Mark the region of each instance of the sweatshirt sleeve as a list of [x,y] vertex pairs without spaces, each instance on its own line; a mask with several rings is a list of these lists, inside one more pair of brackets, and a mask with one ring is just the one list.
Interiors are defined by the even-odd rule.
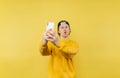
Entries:
[[59,43],[59,47],[58,47],[61,52],[65,55],[65,57],[71,58],[78,52],[79,48],[78,44],[76,42],[70,41],[72,42],[66,42],[68,43],[63,42]]
[[40,53],[44,56],[52,54],[51,53],[51,46],[48,41],[47,45],[40,45]]

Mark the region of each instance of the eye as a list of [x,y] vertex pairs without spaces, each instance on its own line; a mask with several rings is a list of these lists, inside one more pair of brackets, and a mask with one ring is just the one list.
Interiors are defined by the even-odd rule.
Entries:
[[69,28],[67,26],[64,28]]

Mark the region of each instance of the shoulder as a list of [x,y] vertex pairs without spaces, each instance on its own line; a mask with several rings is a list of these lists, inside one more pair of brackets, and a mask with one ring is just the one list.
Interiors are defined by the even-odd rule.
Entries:
[[69,40],[70,43],[73,43],[78,44],[77,41],[73,40]]
[[78,46],[78,42],[77,42],[74,40],[68,39],[70,40],[67,40],[63,41],[69,45],[74,45]]
[[79,46],[78,42],[74,40],[70,40],[69,43],[74,46],[79,47]]

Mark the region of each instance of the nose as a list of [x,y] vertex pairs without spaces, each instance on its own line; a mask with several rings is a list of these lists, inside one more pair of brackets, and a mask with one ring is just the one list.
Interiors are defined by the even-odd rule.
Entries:
[[66,30],[68,28],[65,27],[62,29]]
[[66,31],[66,28],[62,29],[65,31]]

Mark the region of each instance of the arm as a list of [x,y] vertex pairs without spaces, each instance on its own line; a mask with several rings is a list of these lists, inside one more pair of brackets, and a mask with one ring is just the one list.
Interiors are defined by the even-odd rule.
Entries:
[[50,55],[50,51],[48,47],[48,41],[44,39],[43,38],[42,45],[40,47],[40,52],[43,56]]
[[43,35],[43,39],[42,44],[40,47],[40,53],[43,55],[50,55],[52,52],[52,45],[47,41],[53,42],[51,43],[55,43],[55,42],[57,38],[55,32],[50,29],[51,30],[47,30]]
[[62,52],[65,57],[70,58],[72,58],[75,54],[76,56],[76,54],[78,51],[79,50],[78,45],[76,42],[71,42],[67,43],[63,42],[57,45],[57,46],[61,52]]
[[40,52],[43,56],[48,55],[52,54],[51,53],[50,49],[51,49],[49,45],[48,44],[48,40],[50,40],[50,36],[51,36],[48,32],[47,30],[43,35],[43,38],[42,43],[40,47]]

